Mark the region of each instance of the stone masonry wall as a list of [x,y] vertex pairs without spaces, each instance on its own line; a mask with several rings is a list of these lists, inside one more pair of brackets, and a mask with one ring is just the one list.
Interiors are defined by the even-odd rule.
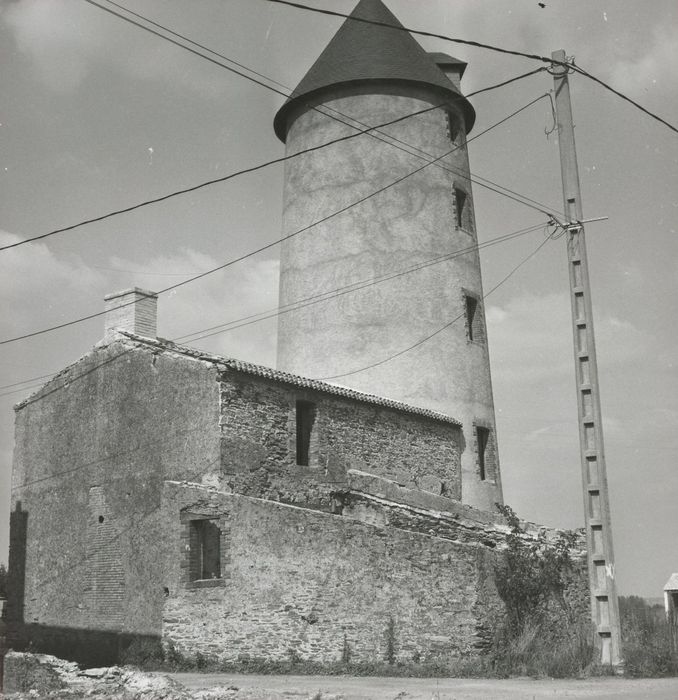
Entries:
[[[165,535],[174,553],[165,567],[169,590],[164,609],[163,641],[172,642],[181,653],[191,656],[198,652],[231,661],[255,657],[274,659],[306,658],[324,662],[338,662],[348,650],[355,661],[384,661],[388,651],[388,635],[392,638],[396,659],[451,657],[472,653],[485,645],[491,632],[489,619],[500,606],[492,580],[492,554],[485,548],[391,528],[382,528],[327,513],[179,484],[166,484],[164,501]],[[187,541],[182,539],[181,517],[185,512],[220,513],[220,522],[228,529],[221,580],[188,586],[181,575]]]
[[[235,492],[327,510],[331,509],[331,492],[347,482],[348,469],[359,469],[403,483],[411,488],[429,491],[458,499],[461,495],[460,469],[461,429],[453,424],[380,406],[285,385],[234,372],[223,373],[221,386],[222,470],[224,480]],[[310,463],[307,467],[296,464],[296,400],[312,402],[316,406]]]
[[199,481],[210,469],[219,471],[218,375],[211,366],[188,359],[161,355],[117,341],[90,353],[17,408],[12,501],[12,551],[10,555],[13,600],[9,612],[12,624],[23,625],[36,647],[64,654],[97,634],[106,633],[114,648],[116,634],[160,635],[163,598],[163,537],[159,512],[162,484],[166,478],[189,478]]

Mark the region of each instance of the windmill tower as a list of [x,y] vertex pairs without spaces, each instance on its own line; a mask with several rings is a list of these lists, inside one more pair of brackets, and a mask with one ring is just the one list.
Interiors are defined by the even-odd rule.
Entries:
[[[480,265],[478,253],[466,137],[474,124],[475,111],[461,93],[460,83],[466,64],[443,54],[427,54],[380,0],[361,0],[275,117],[274,128],[288,155],[341,138],[412,113],[429,110],[380,129],[377,134],[363,134],[285,162],[283,236],[325,220],[284,242],[281,253],[280,306],[443,258],[442,262],[279,316],[278,368],[446,413],[462,421],[466,448],[462,456],[462,502],[487,510],[502,499]],[[426,167],[421,152],[445,157]]]

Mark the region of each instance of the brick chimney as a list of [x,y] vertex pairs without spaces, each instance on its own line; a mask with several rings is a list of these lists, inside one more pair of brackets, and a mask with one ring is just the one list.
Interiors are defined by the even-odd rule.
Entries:
[[110,294],[105,297],[105,328],[104,341],[110,341],[115,338],[116,330],[123,330],[147,337],[155,338],[157,331],[157,299],[158,295],[154,292],[135,287],[126,290]]
[[466,69],[467,63],[443,53],[433,52],[429,52],[429,57],[436,63],[438,67],[448,78],[454,85],[461,94],[461,79]]

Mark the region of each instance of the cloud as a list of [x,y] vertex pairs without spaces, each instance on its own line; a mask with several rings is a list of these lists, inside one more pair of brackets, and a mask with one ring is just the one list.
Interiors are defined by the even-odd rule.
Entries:
[[678,37],[672,27],[665,26],[656,28],[649,39],[640,45],[641,50],[640,54],[634,53],[631,58],[626,58],[630,53],[624,50],[624,58],[616,62],[612,70],[610,80],[614,87],[635,97],[643,96],[651,89],[672,90],[678,80]]
[[216,96],[223,93],[227,84],[220,69],[209,70],[197,57],[193,58],[181,49],[129,25],[107,13],[71,0],[20,0],[2,8],[2,15],[12,31],[19,50],[31,57],[37,72],[44,83],[55,91],[72,92],[88,77],[95,74],[104,65],[143,80],[159,80],[184,87],[208,96]]
[[[278,288],[278,260],[263,259],[244,262],[172,291],[160,297],[158,327],[159,335],[173,339],[180,339],[187,335],[216,334],[204,339],[177,340],[180,342],[219,354],[269,365],[275,364],[276,329],[277,323],[275,318],[224,332],[214,327],[276,308]],[[221,262],[209,256],[186,248],[171,256],[160,256],[144,264],[142,271],[128,276],[127,287],[135,284],[156,290],[167,287],[189,276],[215,268]],[[132,261],[114,258],[111,266],[131,270],[136,269]],[[158,276],[176,272],[183,275],[170,277]]]
[[[33,243],[6,251],[0,257],[0,293],[9,311],[3,317],[2,338],[18,335],[103,310],[103,297],[108,293],[135,286],[159,291],[197,273],[213,269],[220,263],[217,259],[188,248],[181,249],[172,255],[162,255],[140,262],[114,256],[100,266],[91,266],[75,254],[57,256],[43,243]],[[178,337],[277,307],[278,262],[269,258],[244,262],[162,295],[159,300],[159,335],[170,338]],[[275,361],[275,319],[200,341],[199,345],[211,351],[269,364]],[[75,357],[89,350],[75,327],[63,342],[77,349]],[[0,245],[20,241],[18,236],[0,231]],[[100,339],[103,333],[103,321],[97,318],[94,329]]]
[[[513,299],[503,306],[489,306],[486,313],[494,373],[503,383],[536,383],[546,379],[569,377],[573,371],[571,318],[570,303],[567,294],[551,294],[542,296],[525,295]],[[651,339],[629,321],[612,315],[597,318],[594,310],[596,342],[599,366],[607,368],[615,368],[644,356],[649,350]]]
[[[100,287],[105,276],[92,269],[78,256],[72,254],[58,259],[45,244],[33,243],[5,251],[0,256],[0,295],[4,302],[6,311],[3,315],[3,337],[12,334],[20,334],[33,330],[36,321],[51,325],[71,317],[74,308],[85,308],[75,300],[89,299],[92,291]],[[0,230],[0,244],[6,245],[18,242],[21,237]]]
[[487,311],[488,332],[494,376],[504,382],[534,383],[555,375],[562,376],[571,369],[571,338],[568,297],[563,294],[553,294],[540,297],[525,295],[514,299],[502,306],[488,306]]
[[7,24],[13,31],[18,48],[31,56],[43,80],[49,85],[65,91],[71,90],[80,83],[89,71],[87,56],[96,49],[95,32],[86,31],[84,17],[68,0],[23,0],[4,7],[3,16]]

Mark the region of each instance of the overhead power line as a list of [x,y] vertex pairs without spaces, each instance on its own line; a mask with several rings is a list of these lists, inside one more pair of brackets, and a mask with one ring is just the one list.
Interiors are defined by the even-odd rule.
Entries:
[[567,68],[571,68],[605,88],[622,99],[628,102],[647,115],[666,126],[678,134],[678,128],[629,97],[612,87],[607,83],[575,65],[567,62],[559,62],[550,57],[512,50],[485,43],[457,38],[437,33],[413,29],[388,23],[356,17],[337,11],[318,8],[288,0],[266,0],[269,2],[288,6],[298,9],[342,18],[373,25],[385,27],[418,35],[489,50],[500,53],[539,61],[552,65],[560,65]]
[[[213,185],[221,183],[297,157],[383,128],[442,107],[444,103],[403,115],[393,120],[370,127],[359,129],[349,122],[338,120],[356,130],[356,132],[307,149],[240,170],[221,177],[212,179],[125,207],[118,209],[6,245],[0,247],[0,251],[11,249],[120,215]],[[286,97],[291,95],[267,85],[204,55],[145,26],[91,0],[85,1],[142,29],[146,29],[155,35],[208,60],[246,79]],[[160,24],[126,8],[120,4],[107,0],[110,3],[210,53],[234,64],[264,79],[284,87],[281,83],[201,44]],[[471,178],[472,182],[503,195],[527,206],[529,201],[538,206],[533,207],[542,212],[557,212],[559,211],[503,186],[476,175]],[[500,88],[547,69],[539,68],[469,93],[469,97]],[[310,107],[329,117],[337,119],[320,108]],[[480,180],[486,180],[491,186],[485,184]],[[341,115],[349,119],[348,115]]]
[[[157,294],[163,294],[198,280],[271,248],[312,228],[359,205],[398,184],[453,153],[459,145],[436,158],[413,170],[384,186],[306,226],[276,240],[211,269],[160,290]],[[40,335],[74,325],[103,315],[105,311],[99,311],[73,320],[11,338],[0,341],[0,346]],[[545,97],[541,95],[497,122],[472,137],[469,142],[481,136],[512,118]],[[120,307],[138,303],[134,301]]]
[[[463,312],[429,335],[419,340],[413,344],[383,359],[368,365],[340,374],[329,376],[314,378],[323,381],[328,381],[354,375],[367,370],[384,364],[403,355],[424,344],[450,327],[465,316]],[[508,280],[515,272],[537,254],[541,249],[551,238],[546,238],[539,246],[516,266],[498,283],[488,292],[483,295],[483,300],[485,299]]]
[[404,269],[359,281],[322,293],[278,307],[226,323],[182,336],[175,340],[193,342],[244,327],[307,307],[319,303],[327,301],[377,285],[450,260],[454,258],[508,241],[535,231],[544,227],[544,222],[536,225],[494,238],[480,244],[475,244],[448,254],[434,258]]
[[[471,245],[448,254],[424,261],[413,266],[358,281],[318,294],[297,300],[281,307],[277,307],[192,332],[172,339],[172,342],[192,342],[235,330],[304,308],[308,306],[323,302],[398,278],[443,262],[526,235],[544,227],[544,222],[509,233],[497,236],[482,243]],[[58,372],[34,377],[7,385],[0,386],[0,390],[13,389],[0,394],[1,397],[37,388],[40,384],[29,386],[21,386],[54,377]]]
[[[2,390],[14,387],[19,387],[24,384],[28,384],[42,379],[48,379],[54,376],[57,372],[53,372],[48,374],[42,375],[24,380],[1,386],[0,390]],[[10,394],[15,393],[29,389],[30,387],[23,387],[6,393],[0,394],[0,397]]]
[[0,247],[0,251],[18,247],[22,245],[91,224],[154,204],[216,184],[224,182],[246,174],[252,173],[269,166],[281,163],[286,161],[356,137],[373,130],[394,124],[414,116],[438,109],[441,105],[436,105],[397,118],[386,123],[335,139],[324,144],[308,148],[298,152],[239,170],[219,178],[215,178],[119,209],[60,228]]
[[[153,26],[238,67],[285,90],[288,97],[294,97],[295,93],[290,87],[227,56],[193,40],[189,37],[173,30],[112,0],[104,0],[107,4],[112,5]],[[482,178],[476,174],[471,180],[478,185],[528,206],[528,202],[535,204],[537,209],[542,212],[551,211],[565,217],[562,213],[526,196],[509,189],[486,178]],[[369,125],[327,105],[318,105],[306,104],[308,108],[357,130],[354,122],[365,128],[369,128]],[[381,127],[377,127],[365,133],[388,144],[397,148],[396,142],[419,151],[423,155],[433,158],[434,156],[403,141],[387,134],[380,132]],[[503,87],[524,78],[549,69],[545,66],[541,67],[491,86],[473,92],[466,96],[468,98],[496,88]],[[437,167],[453,172],[459,173],[448,165],[437,163]],[[239,75],[245,77],[241,72],[235,71]],[[387,138],[380,138],[379,133]],[[280,93],[275,88],[273,92]],[[259,81],[254,81],[260,85]]]
[[298,9],[326,15],[338,17],[367,24],[384,27],[416,35],[428,37],[490,50],[501,53],[541,61],[549,64],[553,63],[553,59],[537,54],[532,54],[504,48],[471,40],[467,40],[427,31],[413,29],[384,22],[357,17],[337,11],[324,9],[286,0],[267,0],[276,4],[286,5]]
[[631,98],[611,86],[607,83],[581,68],[573,62],[568,64],[570,68],[600,85],[620,98],[634,106],[642,112],[661,123],[678,134],[678,128],[670,123],[666,120],[655,113],[649,110]]
[[[253,74],[287,91],[286,95],[291,98],[295,96],[295,92],[289,87],[262,73],[258,72],[239,62],[200,43],[196,42],[187,36],[171,29],[112,0],[105,0],[108,4],[116,7],[149,24],[213,55]],[[476,175],[470,180],[478,185],[528,206],[530,201],[536,205],[535,209],[543,213],[548,211],[556,213],[564,217],[562,213],[555,209],[489,180]],[[308,108],[352,128],[357,129],[354,122],[367,129],[369,125],[327,105],[322,106],[307,104]],[[542,71],[548,70],[545,65],[534,70],[468,94],[467,98],[498,88],[508,85],[514,82]],[[365,133],[386,143],[397,148],[396,141],[411,148],[417,148],[406,142],[385,134],[387,140],[379,137],[381,127],[374,127]],[[459,173],[448,165],[437,163],[437,167],[453,172]],[[416,149],[430,158],[435,157],[420,149]],[[235,71],[236,75],[248,78],[239,71]],[[255,84],[262,85],[261,81],[255,80]],[[119,17],[124,18],[116,13],[112,13]],[[280,90],[272,89],[279,94]],[[137,26],[144,26],[133,23]]]
[[[566,218],[564,214],[557,209],[478,175],[467,175],[446,163],[440,162],[432,162],[435,166],[445,171],[468,178],[474,184],[545,214],[555,214],[562,218]],[[422,159],[436,159],[429,152],[391,135],[377,130],[368,135],[409,154]],[[359,120],[352,119],[363,127],[367,125]]]

